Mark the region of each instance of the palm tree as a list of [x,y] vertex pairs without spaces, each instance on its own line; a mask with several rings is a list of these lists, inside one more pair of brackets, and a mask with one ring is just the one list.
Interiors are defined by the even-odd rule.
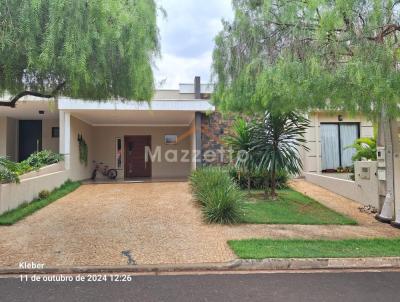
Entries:
[[250,125],[244,119],[240,118],[232,125],[232,132],[228,135],[224,137],[224,142],[232,149],[235,160],[235,166],[239,172],[239,179],[241,173],[247,178],[247,187],[250,192],[251,186],[251,175],[254,170],[255,166],[254,152],[252,152],[252,139],[250,129]]
[[376,160],[377,152],[377,147],[376,138],[359,138],[351,145],[346,147],[346,149],[355,149],[356,153],[353,155],[352,159],[353,161],[370,160]]
[[302,147],[307,150],[309,149],[304,145],[306,141],[304,137],[306,130],[309,125],[309,120],[296,112],[278,113],[266,112],[263,118],[257,121],[251,128],[252,136],[252,148],[256,153],[259,160],[258,165],[258,169],[268,172],[270,179],[270,184],[267,176],[265,179],[265,193],[267,196],[269,184],[271,188],[271,198],[274,199],[277,197],[276,190],[276,177],[277,171],[285,171],[292,175],[300,173],[302,167],[302,163],[299,152],[299,148]]

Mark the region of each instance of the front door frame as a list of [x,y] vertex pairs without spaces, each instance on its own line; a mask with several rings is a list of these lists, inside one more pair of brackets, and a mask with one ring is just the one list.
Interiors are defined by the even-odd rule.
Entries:
[[[131,138],[140,137],[140,138],[147,137],[148,139],[150,149],[151,151],[152,145],[152,136],[150,135],[125,135],[124,138],[124,178],[133,178],[127,176],[127,158],[128,154],[127,149],[127,139]],[[151,178],[152,176],[152,164],[151,160],[147,162],[147,164],[149,167],[149,175],[141,176],[137,176],[137,178]]]

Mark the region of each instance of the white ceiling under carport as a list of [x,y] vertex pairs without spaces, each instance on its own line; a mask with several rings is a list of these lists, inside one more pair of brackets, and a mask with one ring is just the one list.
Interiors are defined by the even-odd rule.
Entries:
[[179,126],[188,125],[194,120],[194,112],[188,111],[142,111],[120,110],[69,110],[72,116],[74,116],[91,125],[96,126],[119,126],[117,125],[126,126]]

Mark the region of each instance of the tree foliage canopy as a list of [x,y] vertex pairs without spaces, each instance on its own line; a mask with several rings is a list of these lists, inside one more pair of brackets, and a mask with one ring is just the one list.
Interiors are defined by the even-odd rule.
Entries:
[[61,88],[64,95],[77,98],[104,100],[113,97],[140,100],[149,100],[153,93],[154,84],[152,70],[152,58],[159,53],[159,37],[156,23],[157,11],[155,1],[151,0],[39,0],[2,0],[0,4],[0,92],[16,94],[26,90],[47,94]]
[[351,113],[362,113],[372,118],[377,117],[379,109],[384,105],[389,115],[398,116],[400,112],[399,105],[400,75],[398,71],[400,56],[398,36],[400,28],[400,1],[386,0],[232,0],[236,18],[231,22],[224,22],[223,30],[216,36],[213,57],[213,69],[217,84],[214,100],[217,105],[224,110],[251,111],[278,110],[282,111],[319,109],[334,110],[345,110]]

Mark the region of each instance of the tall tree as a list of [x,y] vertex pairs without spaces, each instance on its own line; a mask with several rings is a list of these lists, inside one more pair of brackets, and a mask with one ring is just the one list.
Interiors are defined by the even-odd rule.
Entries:
[[152,70],[152,58],[159,53],[159,37],[156,23],[157,11],[155,0],[76,0],[72,1],[62,0],[5,0],[0,2],[0,92],[12,95],[10,102],[0,102],[1,106],[15,107],[16,102],[22,97],[28,95],[39,96],[47,98],[54,97],[61,93],[76,98],[103,100],[114,98],[148,100],[152,97],[154,84]]
[[224,29],[217,35],[213,59],[213,68],[217,83],[215,102],[223,109],[253,111],[263,110],[267,107],[283,110],[310,110],[314,109],[343,110],[353,114],[361,113],[374,120],[380,119],[385,139],[387,167],[387,195],[385,203],[387,210],[381,218],[391,220],[390,210],[393,206],[394,187],[393,172],[394,159],[392,149],[392,143],[397,137],[395,122],[400,113],[399,101],[400,77],[399,71],[400,55],[398,36],[400,29],[400,1],[384,0],[232,0],[235,13],[234,22],[224,22]]

